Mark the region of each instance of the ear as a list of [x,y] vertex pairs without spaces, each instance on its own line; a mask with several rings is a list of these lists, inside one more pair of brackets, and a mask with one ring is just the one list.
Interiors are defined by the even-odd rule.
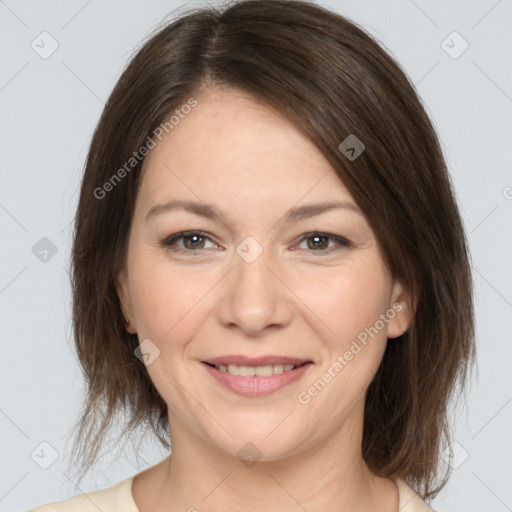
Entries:
[[388,324],[388,330],[387,334],[388,338],[395,338],[403,335],[410,325],[414,316],[418,302],[418,297],[412,295],[404,289],[404,287],[397,281],[395,281],[393,288],[388,316],[390,320]]
[[125,328],[129,333],[136,334],[136,329],[135,322],[129,288],[128,276],[125,268],[123,267],[117,274],[115,277],[115,284],[124,318],[130,322],[130,325],[125,324]]

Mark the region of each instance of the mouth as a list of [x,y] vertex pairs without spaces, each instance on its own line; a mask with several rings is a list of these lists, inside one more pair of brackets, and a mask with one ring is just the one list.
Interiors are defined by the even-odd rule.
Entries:
[[310,360],[280,356],[267,356],[256,358],[250,358],[246,356],[227,356],[205,360],[201,362],[210,375],[219,383],[230,390],[238,394],[255,397],[272,393],[298,380],[314,363]]
[[291,364],[281,364],[263,365],[253,366],[233,364],[220,364],[216,365],[207,362],[203,362],[209,366],[212,367],[221,372],[228,373],[235,376],[248,377],[253,377],[255,376],[265,378],[280,374],[285,372],[289,372],[301,367],[310,363],[311,362],[306,362],[297,365]]

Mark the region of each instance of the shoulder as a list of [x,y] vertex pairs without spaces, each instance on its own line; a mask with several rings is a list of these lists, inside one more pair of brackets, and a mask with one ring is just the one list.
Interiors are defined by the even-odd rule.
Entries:
[[399,508],[400,512],[435,512],[434,509],[429,506],[413,488],[409,486],[405,480],[398,478],[395,481],[399,490]]
[[132,497],[131,490],[132,481],[134,477],[132,476],[107,489],[79,494],[67,500],[45,504],[31,509],[26,512],[98,512],[99,509],[103,512],[138,512]]

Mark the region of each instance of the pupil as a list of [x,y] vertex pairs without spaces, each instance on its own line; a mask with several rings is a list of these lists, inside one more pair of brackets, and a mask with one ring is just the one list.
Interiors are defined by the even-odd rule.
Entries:
[[[314,247],[318,248],[319,247],[325,247],[325,241],[326,237],[322,236],[316,236],[312,237],[314,245]],[[324,240],[320,244],[319,246],[316,242],[320,240]]]
[[[203,238],[197,235],[192,235],[188,237],[189,242],[193,239],[195,239],[197,241]],[[197,243],[192,243],[191,246],[194,247],[198,247],[201,245]]]

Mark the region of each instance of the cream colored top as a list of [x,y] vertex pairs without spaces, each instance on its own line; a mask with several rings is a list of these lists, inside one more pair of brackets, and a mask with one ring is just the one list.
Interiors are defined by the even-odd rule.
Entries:
[[[131,490],[133,480],[136,475],[130,477],[107,489],[77,495],[68,500],[51,503],[31,509],[26,512],[98,512],[99,510],[103,512],[139,512],[138,508],[134,501]],[[432,508],[428,506],[414,490],[403,479],[397,479],[396,481],[399,492],[399,512],[435,512]]]

